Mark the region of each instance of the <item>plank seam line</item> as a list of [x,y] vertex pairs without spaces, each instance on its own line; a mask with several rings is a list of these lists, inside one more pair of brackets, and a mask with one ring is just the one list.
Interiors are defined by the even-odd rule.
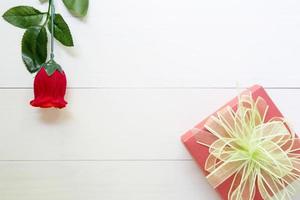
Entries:
[[32,160],[20,160],[9,159],[5,160],[0,160],[0,164],[2,162],[189,162],[193,160],[191,159],[65,159],[67,160],[60,159],[56,159],[50,160],[52,159],[46,160],[36,160],[38,159]]
[[[165,87],[161,86],[163,87],[68,87],[68,89],[73,90],[119,90],[124,90],[122,89],[131,90],[141,90],[139,89],[148,90],[167,90],[186,89],[198,89],[203,90],[218,89],[231,90],[244,89],[247,87],[238,87],[240,88],[234,87],[229,87],[231,86],[225,87],[209,87],[195,86],[171,87]],[[299,90],[300,88],[300,87],[297,86],[293,87],[279,87],[276,86],[272,87],[263,87],[266,89],[275,90],[280,89],[293,90]],[[32,87],[0,87],[0,90],[24,90],[33,89]]]

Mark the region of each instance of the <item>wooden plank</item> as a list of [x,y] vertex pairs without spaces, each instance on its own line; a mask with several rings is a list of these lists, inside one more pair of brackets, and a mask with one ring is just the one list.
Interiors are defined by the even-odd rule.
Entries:
[[[217,194],[208,183],[206,179],[192,161],[187,161],[149,162],[145,161],[137,162],[122,162],[117,162],[0,162],[0,191],[1,199],[6,200],[54,200],[80,200],[85,199],[92,200],[96,199],[117,200],[122,200],[126,199],[135,200],[163,200],[167,199],[180,200],[184,199],[193,200],[197,200],[202,198],[218,200],[219,198]],[[296,200],[300,197],[299,189],[293,199]]]
[[[75,48],[69,49],[63,48],[57,43],[57,60],[64,68],[69,78],[69,86],[74,87],[192,87],[214,87],[235,86],[237,81],[240,85],[248,86],[254,83],[259,83],[271,87],[300,87],[299,70],[300,61],[298,57],[300,50],[300,1],[256,0],[250,2],[230,0],[226,1],[220,0],[207,1],[203,0],[154,0],[150,1],[130,0],[112,0],[110,1],[92,1],[88,17],[81,21],[70,17],[60,2],[57,1],[58,11],[66,15],[74,36]],[[25,87],[32,86],[33,76],[27,74],[20,58],[20,49],[19,44],[23,30],[18,30],[0,19],[0,50],[1,60],[0,87]],[[16,0],[12,1],[1,1],[0,6],[0,14],[8,8],[20,4],[34,4],[38,7],[45,10],[47,5],[41,6],[37,1],[25,0]]]
[[[172,90],[158,89],[113,89],[69,90],[68,96],[69,104],[66,110],[43,110],[30,107],[28,103],[32,95],[32,90],[0,90],[0,119],[1,123],[0,130],[0,160],[111,160],[178,159],[191,159],[180,141],[180,136],[186,131],[236,95],[237,91],[233,89],[176,89]],[[299,133],[300,126],[297,122],[299,117],[298,108],[300,96],[300,90],[279,90],[268,90],[272,97],[283,113],[291,122]]]
[[140,162],[0,162],[0,195],[2,200],[54,200],[80,200],[84,199],[91,200],[97,199],[114,200],[122,200],[126,199],[135,200],[154,200],[152,199],[163,200],[167,199],[180,200],[184,199],[193,200],[198,200],[205,194],[206,199],[219,199],[214,190],[209,186],[205,178],[193,162],[189,161],[185,162],[176,161],[162,162],[147,162]]

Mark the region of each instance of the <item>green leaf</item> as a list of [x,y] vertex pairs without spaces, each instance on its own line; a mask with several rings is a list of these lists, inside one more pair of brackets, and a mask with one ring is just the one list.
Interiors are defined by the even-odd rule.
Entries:
[[[74,46],[73,41],[73,39],[69,28],[67,24],[63,18],[60,14],[55,14],[54,21],[54,37],[64,45],[67,46]],[[48,28],[51,33],[51,18],[48,23]]]
[[32,26],[38,26],[41,22],[43,18],[44,14],[42,13],[38,10],[32,7],[26,6],[18,6],[10,9],[3,14],[3,18],[9,23],[20,28],[28,28]]
[[79,17],[84,17],[87,13],[89,5],[89,0],[63,0],[64,3],[67,8],[74,16]]
[[46,62],[47,56],[47,40],[48,42],[46,29],[44,27],[38,26],[40,27],[32,27],[27,30],[23,36],[22,41],[22,57],[23,61],[26,66],[28,71],[31,73],[33,73],[39,70],[42,64]]

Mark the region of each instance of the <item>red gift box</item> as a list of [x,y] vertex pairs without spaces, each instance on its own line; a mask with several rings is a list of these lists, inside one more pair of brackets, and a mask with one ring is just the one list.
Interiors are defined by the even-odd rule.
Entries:
[[[211,137],[207,134],[207,130],[204,126],[207,121],[210,118],[208,117],[194,127],[198,130],[203,130],[203,132],[194,133],[193,129],[189,131],[182,136],[182,141],[186,147],[205,175],[206,176],[210,173],[205,170],[205,164],[207,159],[209,155],[209,147],[202,145],[197,142],[197,137]],[[250,91],[253,99],[255,100],[259,97],[262,97],[266,102],[269,107],[265,120],[267,121],[274,117],[283,117],[283,116],[266,92],[261,86],[255,85],[247,90],[248,92]],[[232,183],[235,176],[232,176],[215,188],[223,200],[228,200],[228,194]],[[238,106],[238,97],[236,97],[213,114],[211,115],[216,115],[218,111],[219,111],[228,106],[229,106],[236,110]],[[256,188],[255,195],[254,200],[263,200],[263,199],[258,189],[257,190]],[[296,146],[300,146],[298,141]],[[257,182],[256,183],[256,187],[257,188]]]

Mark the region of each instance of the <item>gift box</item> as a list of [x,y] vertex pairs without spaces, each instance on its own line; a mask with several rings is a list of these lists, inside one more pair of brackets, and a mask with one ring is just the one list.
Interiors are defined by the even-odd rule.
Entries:
[[201,169],[211,185],[213,186],[223,200],[264,200],[274,196],[279,198],[289,199],[293,192],[291,188],[291,184],[298,180],[300,168],[299,155],[300,143],[298,138],[291,129],[281,113],[270,98],[264,89],[260,85],[255,85],[242,93],[202,121],[182,136],[182,141],[193,158]]

